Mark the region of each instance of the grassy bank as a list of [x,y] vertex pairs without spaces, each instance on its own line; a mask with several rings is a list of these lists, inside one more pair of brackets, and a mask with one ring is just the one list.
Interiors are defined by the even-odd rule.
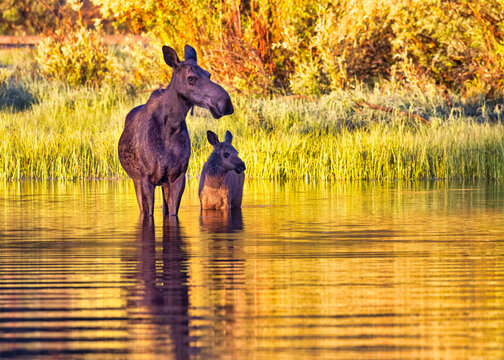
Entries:
[[[420,179],[443,178],[504,178],[504,127],[501,122],[500,107],[480,100],[470,103],[451,95],[450,106],[436,89],[397,88],[385,85],[374,90],[362,88],[337,92],[318,98],[298,98],[280,97],[268,99],[255,99],[233,96],[236,114],[215,121],[206,110],[198,109],[188,119],[193,149],[188,176],[197,177],[212,148],[206,141],[206,130],[211,129],[218,132],[221,137],[228,128],[235,134],[235,145],[247,165],[247,177],[254,178],[296,179]],[[126,176],[119,163],[117,155],[117,144],[128,110],[148,99],[149,93],[131,94],[120,88],[104,86],[100,89],[67,86],[59,83],[2,76],[9,68],[4,66],[0,70],[0,179],[64,179],[121,178]],[[355,98],[428,117],[433,125],[428,127],[398,113],[386,113],[369,109],[356,109]],[[3,57],[4,62],[13,61]]]

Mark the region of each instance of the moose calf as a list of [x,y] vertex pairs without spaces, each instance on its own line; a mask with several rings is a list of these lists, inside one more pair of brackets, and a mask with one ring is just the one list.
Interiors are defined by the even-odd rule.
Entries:
[[199,195],[202,209],[216,209],[237,208],[241,207],[243,191],[245,163],[238,157],[238,152],[232,145],[232,134],[227,130],[224,142],[219,142],[218,136],[213,131],[207,131],[207,137],[209,142],[214,148],[213,152],[203,167],[200,179],[199,190]]

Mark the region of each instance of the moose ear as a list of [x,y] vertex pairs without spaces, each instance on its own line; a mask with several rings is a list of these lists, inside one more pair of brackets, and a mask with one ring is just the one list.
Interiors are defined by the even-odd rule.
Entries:
[[197,57],[196,50],[192,47],[189,45],[185,45],[184,50],[184,55],[185,61],[190,60],[194,60],[194,62],[197,62]]
[[177,67],[178,66],[180,62],[177,55],[176,51],[172,48],[165,45],[162,48],[164,59],[167,65],[173,68]]
[[225,140],[225,142],[231,144],[232,142],[233,136],[230,131],[226,131]]
[[209,130],[207,132],[207,138],[210,144],[214,146],[218,145],[219,142],[217,134]]

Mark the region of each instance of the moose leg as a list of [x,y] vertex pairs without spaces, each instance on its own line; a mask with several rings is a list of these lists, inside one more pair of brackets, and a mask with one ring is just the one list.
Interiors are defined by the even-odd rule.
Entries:
[[154,204],[154,195],[155,185],[150,182],[146,176],[143,176],[140,181],[141,192],[142,202],[142,211],[145,216],[153,216]]
[[177,216],[182,195],[184,191],[185,187],[185,173],[182,173],[176,180],[168,185],[166,185],[170,187],[170,191],[168,199],[168,203],[169,215]]
[[142,197],[142,193],[141,189],[140,180],[134,180],[135,193],[136,193],[137,200],[140,210],[141,213],[143,213]]
[[170,185],[168,184],[163,184],[162,186],[163,204],[162,208],[163,210],[163,216],[169,216],[168,201],[170,197]]

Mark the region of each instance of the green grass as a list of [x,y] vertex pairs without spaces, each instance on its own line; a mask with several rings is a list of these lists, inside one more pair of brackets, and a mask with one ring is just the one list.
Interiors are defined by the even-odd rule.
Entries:
[[[451,108],[435,89],[396,88],[386,84],[379,89],[371,90],[363,88],[338,92],[315,99],[294,99],[286,97],[259,99],[234,96],[235,114],[216,121],[206,110],[198,109],[187,120],[193,146],[188,173],[188,177],[197,177],[212,148],[206,141],[206,130],[211,129],[223,137],[226,130],[231,130],[235,136],[234,144],[247,166],[247,177],[265,179],[295,179],[314,180],[361,179],[504,178],[504,127],[501,122],[500,107],[480,100],[468,102],[453,95]],[[25,179],[66,179],[121,178],[126,176],[118,161],[117,146],[126,115],[131,108],[146,101],[150,93],[132,95],[125,90],[106,86],[100,89],[82,87],[74,88],[58,83],[7,75],[0,82],[0,179],[14,180]],[[420,114],[431,119],[432,127],[421,126],[412,118],[365,109],[357,111],[353,99],[359,98],[374,103]],[[4,71],[10,71],[8,66],[3,66]]]

